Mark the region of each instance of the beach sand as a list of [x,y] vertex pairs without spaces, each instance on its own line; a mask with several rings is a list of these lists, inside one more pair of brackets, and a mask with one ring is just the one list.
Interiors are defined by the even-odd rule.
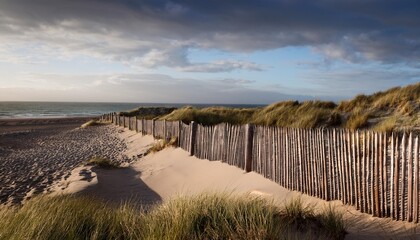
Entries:
[[[96,134],[96,143],[100,140],[105,147],[102,154],[107,154],[106,149],[110,150],[111,156],[128,159],[124,168],[114,169],[103,169],[91,166],[84,166],[80,158],[76,159],[61,172],[67,172],[67,177],[61,176],[60,180],[54,181],[48,188],[52,195],[69,194],[91,195],[116,203],[127,201],[134,201],[148,207],[160,202],[182,195],[190,195],[208,192],[246,193],[267,198],[279,205],[299,196],[308,204],[314,205],[318,211],[330,205],[334,205],[337,211],[343,212],[349,234],[346,235],[346,239],[419,239],[420,235],[416,234],[417,224],[377,218],[359,212],[353,207],[344,205],[339,201],[333,201],[329,202],[303,194],[288,190],[269,180],[255,173],[246,173],[240,169],[218,161],[208,161],[191,156],[185,151],[179,148],[169,147],[159,152],[143,156],[148,148],[156,141],[150,136],[143,136],[132,131],[111,125],[87,128],[91,133],[90,137]],[[121,143],[121,147],[115,151],[108,143]],[[80,135],[88,134],[72,129]],[[88,145],[98,146],[98,144],[86,143]],[[70,148],[75,147],[68,144]]]
[[[346,235],[346,239],[419,239],[420,235],[416,231],[418,224],[378,218],[359,212],[353,207],[344,205],[339,201],[326,201],[293,191],[288,190],[254,172],[246,173],[240,169],[218,161],[208,161],[191,156],[185,151],[179,148],[170,147],[159,152],[148,155],[130,164],[127,168],[109,170],[89,167],[83,167],[76,170],[64,185],[69,186],[64,190],[58,191],[53,194],[71,193],[92,195],[113,202],[123,202],[129,200],[136,201],[147,206],[182,195],[192,195],[207,192],[215,192],[242,193],[260,196],[272,200],[277,204],[281,205],[294,198],[301,197],[306,204],[313,205],[318,212],[331,205],[335,207],[337,211],[343,212],[349,234]],[[149,136],[144,136],[120,127],[115,127],[121,139],[125,139],[128,148],[123,152],[129,156],[138,155],[146,150],[155,141]],[[94,176],[90,182],[83,180],[80,171],[90,172],[90,176]]]
[[101,127],[92,127],[84,129],[79,129],[80,125],[90,119],[86,118],[68,118],[66,119],[44,119],[0,120],[0,204],[5,203],[16,204],[28,199],[34,194],[48,191],[48,188],[56,181],[69,176],[71,171],[93,156],[105,156],[116,161],[126,162],[131,161],[122,153],[126,148],[125,142],[115,134],[115,130],[109,126]]

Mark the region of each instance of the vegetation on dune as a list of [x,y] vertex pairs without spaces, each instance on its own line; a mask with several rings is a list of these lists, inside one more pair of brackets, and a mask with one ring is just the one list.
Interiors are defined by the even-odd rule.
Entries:
[[112,168],[116,168],[120,167],[120,164],[112,161],[110,159],[103,157],[99,156],[95,156],[93,157],[87,161],[86,160],[86,165],[92,165],[97,166],[103,168],[108,168],[108,169]]
[[32,199],[22,207],[8,208],[0,207],[0,239],[312,239],[316,238],[325,239],[343,239],[345,233],[344,224],[341,215],[332,210],[316,215],[311,208],[305,208],[300,199],[293,200],[283,209],[266,200],[248,195],[214,194],[203,194],[198,196],[176,198],[145,211],[131,204],[110,205],[94,198],[70,196],[49,197],[43,196]]
[[118,114],[122,116],[133,117],[135,116],[140,119],[147,119],[149,120],[161,117],[166,115],[169,114],[175,110],[176,110],[176,108],[168,107],[139,107],[141,108],[134,109],[126,112],[122,112]]
[[332,127],[342,127],[352,129],[357,129],[370,128],[377,131],[387,131],[413,129],[420,130],[420,83],[409,86],[394,88],[384,92],[379,92],[369,96],[364,95],[360,95],[349,101],[343,101],[338,105],[333,102],[317,101],[307,101],[303,102],[293,101],[287,101],[275,103],[262,108],[255,108],[243,109],[219,107],[212,107],[200,109],[189,107],[178,109],[167,115],[159,118],[173,121],[178,120],[186,122],[194,121],[204,125],[212,125],[224,122],[235,124],[244,124],[249,123],[261,125],[301,128]]
[[250,121],[250,123],[261,125],[273,125],[287,127],[306,128],[333,126],[340,124],[340,119],[334,110],[336,106],[334,102],[307,101],[302,103],[295,101],[287,101],[273,104],[266,107],[255,113]]
[[171,121],[181,120],[185,122],[189,122],[194,121],[204,125],[213,125],[225,122],[233,124],[244,124],[248,122],[252,117],[257,110],[256,108],[250,108],[246,109],[238,108],[216,107],[211,107],[199,109],[189,106],[179,109],[178,109],[167,115],[160,118],[161,119],[165,119]]
[[150,153],[155,153],[160,151],[166,148],[166,147],[170,147],[173,146],[173,147],[177,146],[177,139],[176,137],[172,137],[169,141],[163,140],[161,139],[155,142],[147,151],[146,155]]

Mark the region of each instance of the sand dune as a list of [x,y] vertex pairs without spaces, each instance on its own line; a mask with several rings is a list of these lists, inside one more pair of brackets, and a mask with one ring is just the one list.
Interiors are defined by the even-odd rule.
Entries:
[[[329,202],[288,190],[254,172],[246,173],[240,169],[218,161],[209,161],[190,156],[187,152],[179,148],[167,148],[159,152],[148,155],[132,163],[128,168],[108,170],[89,167],[80,168],[73,172],[68,188],[60,192],[94,195],[113,202],[125,201],[129,199],[148,205],[181,195],[190,195],[205,192],[222,191],[232,193],[247,193],[257,195],[271,199],[278,205],[300,195],[306,203],[314,205],[320,210],[332,203],[337,210],[343,212],[348,228],[349,233],[345,239],[401,239],[408,238],[420,239],[420,234],[416,233],[417,224],[393,221],[386,219],[375,218],[367,214],[360,213],[353,207],[344,205],[339,201]],[[141,154],[154,140],[149,136],[143,136],[119,127],[115,127],[119,137],[126,140],[128,147],[126,152],[134,156]],[[88,182],[80,172],[84,169],[91,172],[92,177]]]

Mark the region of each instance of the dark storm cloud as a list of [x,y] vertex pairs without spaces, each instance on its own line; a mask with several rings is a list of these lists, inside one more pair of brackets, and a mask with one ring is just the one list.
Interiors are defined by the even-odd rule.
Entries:
[[[408,1],[374,0],[366,1],[358,0],[336,1],[331,0],[317,1],[234,0],[228,1],[165,1],[155,0],[145,1],[75,0],[71,1],[57,0],[3,0],[0,4],[0,34],[13,39],[25,41],[25,36],[71,51],[81,51],[120,60],[153,66],[161,64],[187,71],[204,71],[208,69],[219,71],[216,63],[200,63],[196,65],[188,61],[188,57],[178,52],[190,48],[214,48],[237,52],[244,52],[293,46],[311,46],[329,59],[343,59],[354,62],[369,60],[389,63],[396,62],[414,64],[420,59],[420,3],[414,0]],[[229,66],[219,70],[224,71],[248,66],[253,63],[243,63]],[[152,50],[159,53],[149,58]],[[261,66],[250,66],[258,70]]]

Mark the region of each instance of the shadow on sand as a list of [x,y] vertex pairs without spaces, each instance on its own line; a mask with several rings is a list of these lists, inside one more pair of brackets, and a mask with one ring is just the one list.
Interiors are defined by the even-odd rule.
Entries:
[[140,178],[139,172],[130,167],[117,169],[106,169],[95,167],[91,169],[97,174],[98,183],[87,188],[80,192],[78,194],[91,196],[102,199],[108,202],[118,204],[126,202],[130,202],[143,207],[148,208],[157,203],[160,203],[162,199],[159,195],[145,184]]

